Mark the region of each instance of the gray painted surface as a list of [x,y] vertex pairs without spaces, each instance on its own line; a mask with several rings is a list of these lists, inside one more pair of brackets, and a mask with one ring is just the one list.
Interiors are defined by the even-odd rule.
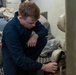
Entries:
[[0,31],[3,31],[4,26],[8,23],[7,22],[4,18],[0,18]]
[[67,65],[67,72],[66,70],[67,75],[76,75],[76,0],[66,0],[66,20],[67,24],[66,29],[66,43],[67,57],[67,61],[66,59]]

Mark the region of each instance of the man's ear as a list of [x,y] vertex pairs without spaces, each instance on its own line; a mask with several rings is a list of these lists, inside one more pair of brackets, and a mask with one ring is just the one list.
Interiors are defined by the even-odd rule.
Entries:
[[18,16],[19,21],[23,20],[22,19],[22,16]]
[[21,25],[23,20],[22,16],[18,16],[18,20],[20,21]]

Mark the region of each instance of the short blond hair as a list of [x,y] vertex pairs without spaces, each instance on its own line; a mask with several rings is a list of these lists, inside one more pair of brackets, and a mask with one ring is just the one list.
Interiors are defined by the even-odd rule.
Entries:
[[20,4],[18,14],[19,12],[19,16],[20,14],[24,19],[28,17],[29,16],[30,16],[36,20],[39,19],[40,15],[40,9],[39,8],[35,3],[31,2],[24,2]]

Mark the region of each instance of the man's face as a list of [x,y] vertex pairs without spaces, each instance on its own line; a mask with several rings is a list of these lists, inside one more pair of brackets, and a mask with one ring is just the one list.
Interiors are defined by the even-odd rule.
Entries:
[[25,19],[22,18],[20,21],[20,22],[22,25],[24,27],[28,29],[32,29],[31,28],[35,27],[35,23],[38,21],[33,20],[33,18],[29,16],[30,17],[28,17]]

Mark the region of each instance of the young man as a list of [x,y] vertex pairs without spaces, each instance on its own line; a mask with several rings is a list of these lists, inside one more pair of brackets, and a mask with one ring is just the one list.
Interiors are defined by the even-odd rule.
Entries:
[[[3,63],[4,75],[35,75],[35,73],[39,70],[48,71],[46,72],[51,72],[55,73],[55,72],[57,69],[57,63],[54,63],[42,64],[36,61],[36,60],[44,47],[45,46],[47,41],[45,37],[48,33],[44,26],[38,21],[38,20],[40,16],[40,11],[38,7],[35,3],[30,2],[26,2],[21,4],[20,3],[19,10],[19,11],[15,13],[15,15],[12,20],[10,20],[4,28],[3,32],[2,43],[3,60]],[[32,35],[32,31],[34,32]]]

